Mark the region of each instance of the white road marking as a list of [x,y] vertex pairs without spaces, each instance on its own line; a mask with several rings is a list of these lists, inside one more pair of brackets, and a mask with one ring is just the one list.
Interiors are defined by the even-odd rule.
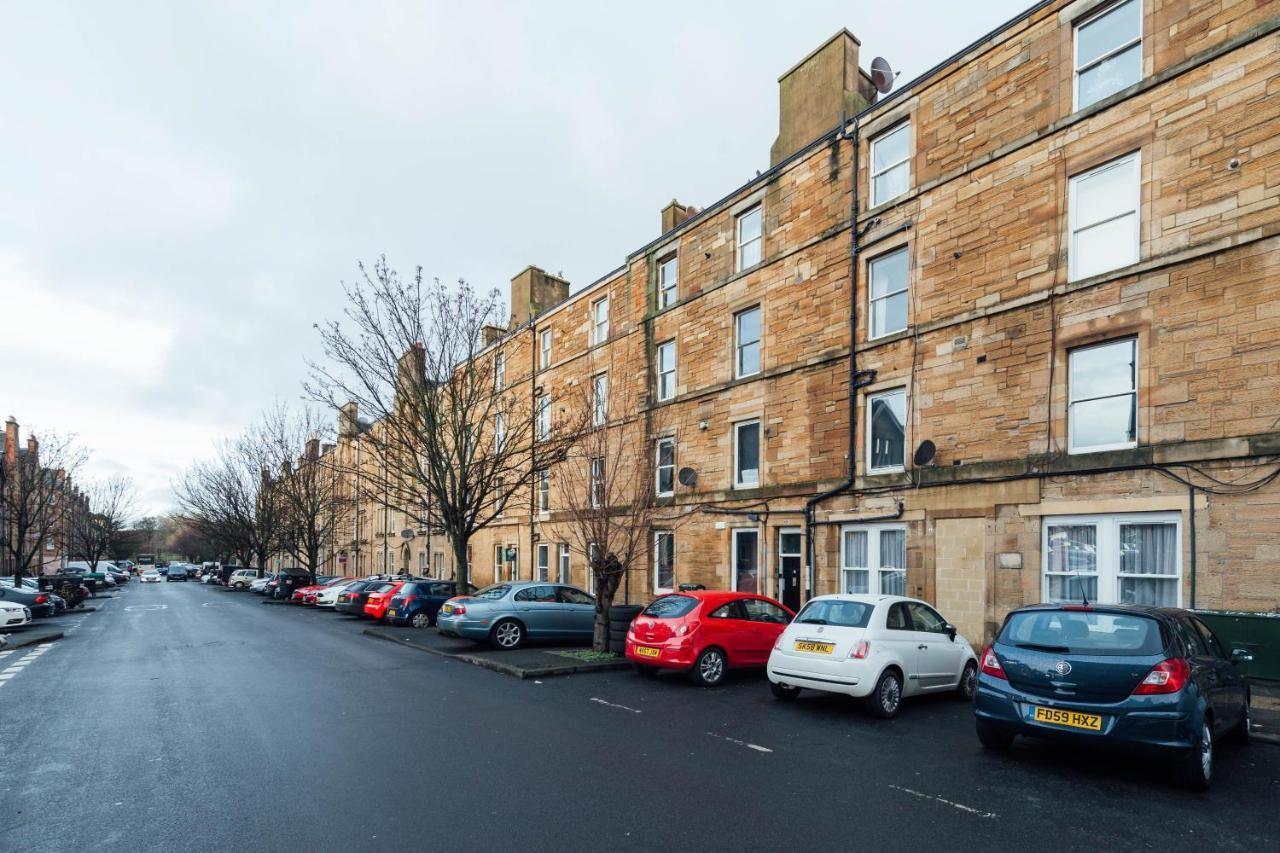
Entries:
[[772,749],[738,739],[714,733],[713,731],[706,733],[710,736],[763,753],[773,753]]
[[149,604],[145,605],[133,605],[123,608],[127,611],[150,611],[167,609],[167,605],[163,604]]
[[[7,684],[10,680],[51,648],[51,644],[45,643],[36,646],[28,651],[14,663],[0,672],[0,686]],[[9,652],[20,651],[15,649]]]
[[590,701],[610,707],[616,708],[638,714],[642,713],[641,710],[618,704],[612,703],[602,699],[594,697],[591,697]]
[[997,814],[985,811],[948,800],[941,797],[930,795],[907,788],[891,784],[886,784],[889,788],[909,794],[919,798],[931,800],[943,804],[984,819],[992,819],[999,818]]

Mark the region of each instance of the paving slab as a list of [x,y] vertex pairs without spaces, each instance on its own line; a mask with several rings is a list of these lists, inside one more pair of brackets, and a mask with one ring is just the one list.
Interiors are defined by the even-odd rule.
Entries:
[[1280,746],[1280,684],[1265,684],[1254,682],[1251,686],[1251,715],[1252,719],[1251,738]]
[[593,660],[576,657],[589,650],[579,647],[553,647],[529,646],[513,651],[490,650],[472,641],[446,637],[431,629],[416,629],[408,627],[378,626],[364,629],[365,635],[408,646],[422,651],[457,660],[522,679],[539,678],[582,673],[628,669],[632,665],[624,659],[615,657]]

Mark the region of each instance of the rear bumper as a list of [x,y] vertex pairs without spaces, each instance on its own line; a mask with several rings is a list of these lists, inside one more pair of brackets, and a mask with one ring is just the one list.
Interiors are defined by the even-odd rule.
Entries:
[[[629,636],[626,642],[625,653],[626,658],[633,662],[653,667],[683,670],[691,669],[697,658],[698,649],[691,644],[681,643],[677,644],[670,641],[648,642]],[[645,656],[637,652],[637,647],[659,650],[658,656]]]
[[437,631],[442,634],[480,641],[487,640],[491,627],[491,620],[469,620],[459,617],[447,617],[442,615],[437,617]]
[[[1105,704],[1069,703],[1024,693],[1003,682],[985,676],[980,678],[975,697],[975,718],[1008,733],[1086,746],[1111,748],[1175,756],[1191,750],[1196,742],[1202,716],[1194,699],[1184,694],[1158,702],[1142,702],[1134,706],[1123,703]],[[1097,715],[1102,718],[1100,731],[1077,729],[1032,721],[1032,706],[1062,709]]]
[[770,682],[808,689],[842,694],[858,698],[868,696],[874,688],[879,668],[873,670],[866,661],[844,660],[819,660],[811,656],[796,656],[775,650],[770,656],[766,669]]

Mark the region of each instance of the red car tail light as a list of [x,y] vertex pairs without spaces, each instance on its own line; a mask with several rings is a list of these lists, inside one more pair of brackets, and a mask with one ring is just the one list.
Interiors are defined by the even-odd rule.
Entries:
[[859,640],[850,652],[850,658],[860,660],[867,658],[869,654],[869,642],[865,640]]
[[44,595],[38,595],[35,600],[35,604],[43,604],[48,603],[48,598]]
[[1172,658],[1165,660],[1153,667],[1133,691],[1133,695],[1154,695],[1175,693],[1183,689],[1189,680],[1190,674],[1190,667],[1183,658]]
[[982,672],[990,676],[1003,680],[1007,680],[1007,677],[999,660],[995,654],[992,646],[989,645],[982,654],[980,667]]
[[674,632],[676,636],[686,636],[695,632],[698,628],[700,623],[696,621],[691,621],[680,624]]
[[775,650],[781,649],[783,639],[783,635],[784,634],[780,633],[774,643],[773,648]]

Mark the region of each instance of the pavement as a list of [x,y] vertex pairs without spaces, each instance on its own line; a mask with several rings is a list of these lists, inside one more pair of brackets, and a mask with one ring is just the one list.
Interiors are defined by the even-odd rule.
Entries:
[[65,635],[60,628],[50,624],[53,620],[42,619],[20,629],[1,632],[7,639],[6,649],[15,649],[35,645],[60,639]]
[[1280,745],[1280,683],[1254,683],[1251,688],[1252,737],[1266,742]]
[[296,608],[260,607],[255,597],[222,596],[198,584],[132,588],[44,648],[0,689],[0,851],[371,851],[610,851],[889,850],[1182,851],[1280,850],[1280,748],[1223,744],[1216,755],[1216,787],[1199,795],[1172,786],[1165,764],[1020,740],[1008,754],[990,754],[977,745],[969,707],[944,696],[909,702],[896,720],[876,721],[842,697],[805,694],[792,704],[775,701],[759,673],[737,673],[722,687],[701,690],[676,674],[645,679],[628,672],[578,674],[544,680],[508,678],[443,656],[362,635],[369,623]]

